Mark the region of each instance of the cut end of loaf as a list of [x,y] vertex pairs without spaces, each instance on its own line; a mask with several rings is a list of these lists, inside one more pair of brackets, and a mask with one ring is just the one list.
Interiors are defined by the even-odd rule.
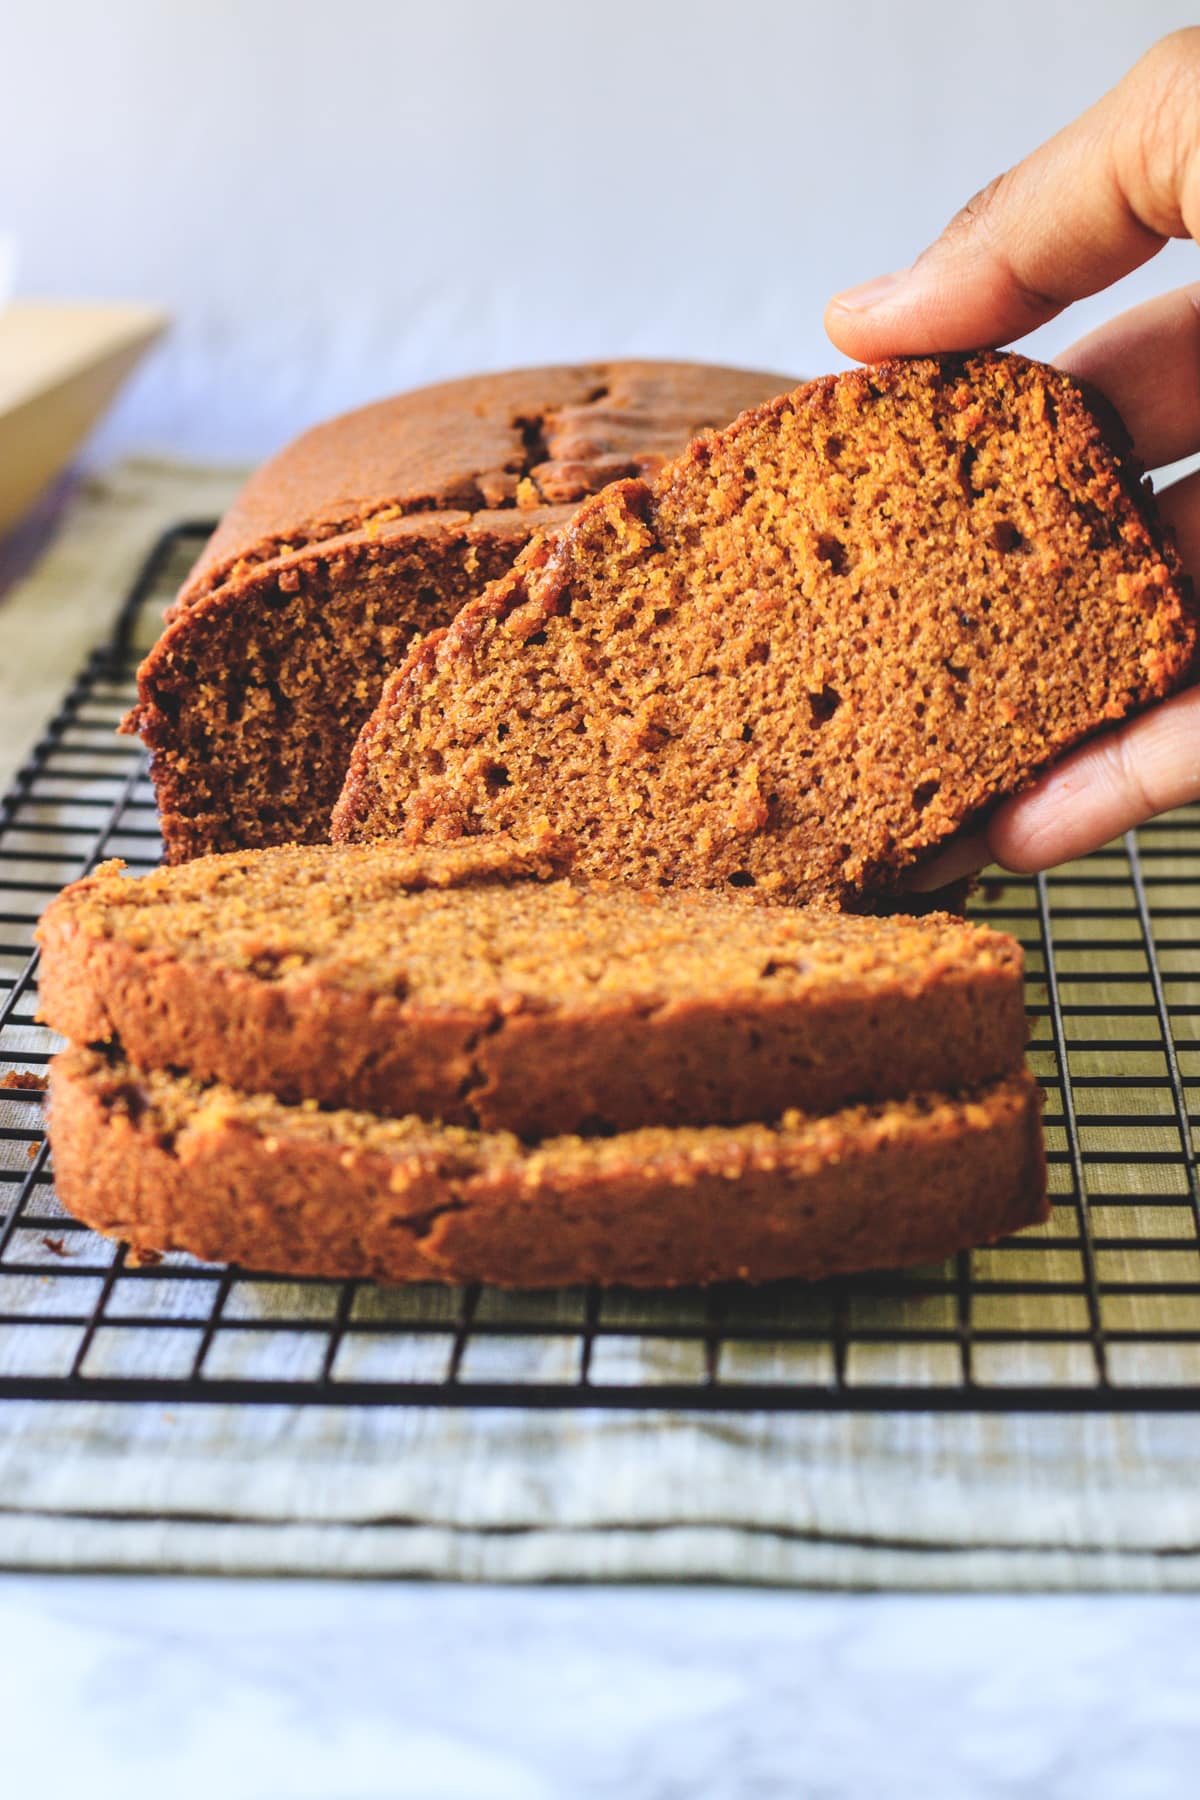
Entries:
[[449,622],[465,600],[508,569],[535,531],[567,521],[574,503],[616,476],[656,470],[707,423],[719,423],[786,384],[785,376],[693,364],[618,362],[512,371],[454,381],[387,400],[315,427],[256,472],[221,523],[167,616],[167,629],[139,670],[139,703],[124,724],[149,745],[167,858],[174,864],[210,851],[323,840],[357,733],[414,636]]

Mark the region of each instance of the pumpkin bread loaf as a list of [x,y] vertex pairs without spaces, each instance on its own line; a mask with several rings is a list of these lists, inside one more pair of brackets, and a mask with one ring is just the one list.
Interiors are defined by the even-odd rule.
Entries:
[[623,480],[583,503],[568,527],[533,542],[512,570],[411,651],[360,736],[332,826],[341,841],[397,836],[411,844],[550,825],[569,843],[577,874],[636,884],[754,887],[759,894],[800,901],[822,896],[857,907],[887,902],[907,867],[1001,795],[1019,790],[1070,744],[1180,685],[1191,670],[1197,632],[1191,594],[1118,422],[1065,374],[1014,355],[982,354],[897,361],[811,383],[701,437],[650,480]]
[[1046,1207],[1038,1089],[1027,1073],[957,1097],[930,1095],[813,1118],[791,1112],[778,1125],[699,1130],[654,1128],[598,1139],[559,1136],[530,1149],[513,1136],[280,1102],[162,1072],[146,1072],[91,1050],[71,1049],[54,1060],[51,1073],[51,1123],[56,1191],[76,1217],[146,1253],[173,1250],[297,1274],[538,1286],[587,1281],[654,1285],[824,1276],[848,1270],[934,1260],[1044,1218]]
[[111,862],[58,896],[38,927],[40,1017],[77,1044],[119,1042],[129,1060],[280,1097],[514,1132],[528,1139],[656,1126],[735,1124],[931,1090],[981,1085],[1021,1065],[1026,1035],[1020,946],[1010,937],[949,917],[863,919],[820,909],[748,906],[737,895],[629,890],[553,879],[553,847],[520,849],[501,836],[452,846],[294,846],[213,856],[130,880]]
[[167,856],[173,863],[212,850],[324,839],[355,735],[415,633],[448,623],[463,602],[508,568],[535,531],[568,519],[575,503],[616,476],[650,474],[705,426],[719,424],[790,384],[787,377],[679,363],[616,362],[518,371],[445,383],[364,408],[311,430],[254,475],[206,547],[139,672],[139,701],[123,724],[149,745]]

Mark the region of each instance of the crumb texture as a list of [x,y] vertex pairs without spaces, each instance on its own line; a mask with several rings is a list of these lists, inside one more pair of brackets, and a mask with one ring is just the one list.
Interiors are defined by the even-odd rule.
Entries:
[[530,545],[512,570],[408,654],[360,735],[332,826],[339,840],[448,841],[547,822],[570,844],[579,874],[633,883],[741,888],[794,901],[825,897],[858,907],[894,892],[903,870],[998,796],[1018,790],[1070,744],[1180,685],[1192,668],[1196,634],[1192,597],[1120,430],[1065,374],[1010,354],[902,360],[807,385],[701,437],[649,481],[621,481],[583,504],[568,527]]

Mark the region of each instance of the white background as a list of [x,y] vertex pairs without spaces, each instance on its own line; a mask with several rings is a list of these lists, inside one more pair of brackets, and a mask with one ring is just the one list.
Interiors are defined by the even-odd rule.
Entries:
[[[138,297],[167,304],[177,321],[170,341],[144,369],[101,435],[100,453],[133,447],[207,456],[260,456],[312,419],[410,384],[487,367],[625,353],[691,356],[813,374],[841,365],[822,334],[821,309],[830,290],[907,261],[974,190],[1097,97],[1159,35],[1190,20],[1175,0],[1019,0],[1007,6],[959,0],[847,0],[821,5],[765,0],[530,1],[226,0],[1,0],[0,227],[19,239],[18,290],[29,295]],[[1127,284],[1133,294],[1152,292],[1200,273],[1194,247],[1178,245]],[[1109,295],[1038,335],[1046,355],[1124,298]]]

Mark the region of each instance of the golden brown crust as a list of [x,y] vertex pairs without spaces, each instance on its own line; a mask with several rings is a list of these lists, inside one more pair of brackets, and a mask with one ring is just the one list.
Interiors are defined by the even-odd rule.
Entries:
[[332,824],[335,839],[447,840],[522,826],[543,814],[573,847],[580,873],[641,883],[738,884],[786,898],[832,897],[857,906],[894,892],[903,869],[1002,794],[1020,789],[1069,744],[1182,684],[1192,670],[1197,632],[1192,594],[1124,438],[1066,375],[1023,358],[991,353],[896,362],[807,385],[701,437],[650,482],[622,481],[582,504],[568,528],[530,546],[511,571],[410,651],[360,735]]
[[524,370],[442,384],[362,409],[309,431],[254,476],[214,534],[169,614],[167,628],[138,671],[139,701],[122,726],[148,743],[168,858],[175,863],[210,850],[324,838],[354,737],[414,634],[445,624],[465,600],[504,571],[534,534],[569,519],[573,503],[614,476],[652,472],[706,423],[718,423],[788,383],[786,377],[686,364],[625,362]]
[[1020,1065],[1025,1039],[1020,947],[1009,937],[946,917],[872,919],[743,904],[725,895],[640,893],[555,880],[554,841],[521,847],[499,837],[410,850],[401,845],[291,847],[206,858],[129,881],[113,863],[63,891],[39,924],[41,1017],[77,1044],[117,1041],[136,1065],[176,1068],[249,1091],[513,1131],[532,1140],[571,1130],[624,1131],[648,1125],[734,1124],[798,1108],[819,1113],[853,1102],[987,1082]]
[[805,1277],[932,1260],[1042,1220],[1047,1213],[1038,1085],[1025,1073],[969,1095],[927,1097],[815,1119],[791,1115],[778,1126],[699,1131],[650,1130],[594,1142],[558,1138],[526,1151],[513,1138],[295,1107],[111,1063],[90,1051],[71,1050],[52,1065],[50,1128],[57,1192],[76,1217],[140,1250],[176,1250],[291,1273],[535,1286],[584,1281],[646,1285]]

